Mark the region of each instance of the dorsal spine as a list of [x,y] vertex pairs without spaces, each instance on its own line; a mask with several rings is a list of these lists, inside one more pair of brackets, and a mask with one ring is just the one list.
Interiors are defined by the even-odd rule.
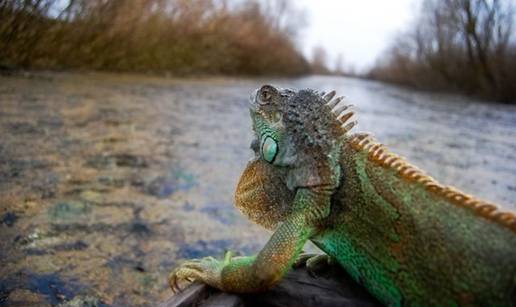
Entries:
[[497,223],[506,227],[516,233],[516,214],[512,212],[505,212],[492,203],[480,200],[470,195],[464,193],[452,187],[442,185],[419,169],[409,163],[403,158],[391,152],[382,144],[375,141],[371,135],[365,134],[360,134],[352,137],[349,141],[353,149],[358,152],[365,151],[369,161],[386,168],[395,170],[404,180],[423,185],[426,190],[433,194],[443,198],[453,204],[472,211],[479,216]]

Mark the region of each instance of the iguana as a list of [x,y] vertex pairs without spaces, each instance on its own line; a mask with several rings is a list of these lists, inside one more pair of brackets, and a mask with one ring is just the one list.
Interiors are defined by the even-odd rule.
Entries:
[[228,252],[221,261],[211,257],[185,262],[170,274],[169,283],[176,290],[178,280],[198,280],[224,291],[241,293],[263,291],[275,285],[297,260],[306,241],[310,240],[345,269],[355,280],[386,305],[451,305],[516,306],[516,214],[502,211],[493,205],[441,184],[387,149],[366,133],[351,134],[353,112],[332,92],[325,94],[310,90],[291,90],[265,85],[251,95],[250,112],[256,137],[251,146],[255,153],[241,177],[235,193],[236,206],[253,221],[275,231],[264,247],[256,256],[234,257]]

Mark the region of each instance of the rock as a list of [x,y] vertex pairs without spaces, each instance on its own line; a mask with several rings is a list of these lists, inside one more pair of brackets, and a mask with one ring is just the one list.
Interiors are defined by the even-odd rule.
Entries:
[[62,202],[57,202],[54,206],[48,209],[48,215],[54,220],[70,221],[71,220],[78,219],[90,213],[91,209],[89,205],[83,202],[75,201],[60,201]]
[[58,307],[107,307],[108,305],[103,302],[99,299],[95,297],[91,296],[76,296],[71,300],[64,303],[59,304]]
[[306,267],[298,268],[289,272],[279,284],[266,292],[254,294],[236,294],[226,293],[197,282],[190,285],[185,289],[159,305],[161,307],[185,307],[189,306],[202,307],[225,306],[231,307],[242,306],[297,306],[302,307],[351,306],[382,306],[377,300],[351,278],[347,273],[337,266],[328,266],[323,268],[319,268],[316,272],[309,272]]
[[6,212],[0,220],[0,224],[3,224],[9,227],[12,227],[16,222],[18,218],[18,217],[15,213],[11,212]]

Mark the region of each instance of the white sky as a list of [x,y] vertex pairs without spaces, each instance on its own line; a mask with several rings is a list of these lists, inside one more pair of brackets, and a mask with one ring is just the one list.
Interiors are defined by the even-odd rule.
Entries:
[[359,70],[366,69],[375,62],[378,55],[385,49],[396,32],[406,27],[417,12],[419,0],[298,0],[294,2],[299,8],[306,8],[308,25],[299,37],[305,54],[310,60],[314,46],[321,45],[327,50],[329,58],[328,68],[334,68],[335,60],[338,54],[342,54],[343,60],[346,66],[352,65]]

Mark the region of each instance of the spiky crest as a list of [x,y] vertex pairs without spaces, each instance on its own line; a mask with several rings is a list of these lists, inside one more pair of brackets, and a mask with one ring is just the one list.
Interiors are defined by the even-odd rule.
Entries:
[[516,233],[516,214],[513,212],[504,212],[494,204],[477,199],[452,187],[442,185],[421,170],[407,162],[404,158],[389,151],[383,144],[376,142],[372,136],[367,134],[360,134],[351,138],[349,142],[356,151],[365,151],[368,155],[369,160],[383,167],[395,170],[404,179],[408,181],[423,185],[426,190],[449,201],[455,205],[472,211],[479,216],[504,226]]
[[331,113],[340,126],[341,130],[341,136],[343,136],[353,128],[357,124],[356,120],[349,121],[355,113],[353,109],[353,105],[347,103],[344,97],[341,96],[334,98],[336,95],[335,89],[326,94],[323,92],[319,95],[326,101],[326,105],[331,111]]
[[334,99],[335,91],[326,94],[307,89],[296,92],[294,96],[290,96],[288,100],[282,107],[283,118],[287,131],[291,134],[295,144],[298,146],[298,152],[307,152],[319,147],[322,152],[328,154],[330,149],[335,147],[336,141],[341,140],[344,134],[354,126],[354,122],[348,123],[354,113],[349,110],[349,106],[341,104],[342,96]]
[[[404,158],[389,151],[383,144],[376,142],[371,135],[361,134],[353,137],[350,141],[353,148],[358,151],[366,151],[369,160],[383,167],[396,170],[401,177],[405,180],[423,185],[427,190],[435,195],[442,197],[454,204],[472,211],[476,214],[482,217],[500,224],[516,232],[516,213],[512,212],[505,212],[492,203],[480,200],[470,195],[464,193],[450,186],[444,186],[415,166],[406,161]],[[343,96],[333,99],[335,95],[335,90],[326,94],[321,92],[321,95],[326,102],[341,125],[343,136],[356,125],[356,121],[347,122],[355,113],[349,108],[353,106],[340,103],[344,100]]]

